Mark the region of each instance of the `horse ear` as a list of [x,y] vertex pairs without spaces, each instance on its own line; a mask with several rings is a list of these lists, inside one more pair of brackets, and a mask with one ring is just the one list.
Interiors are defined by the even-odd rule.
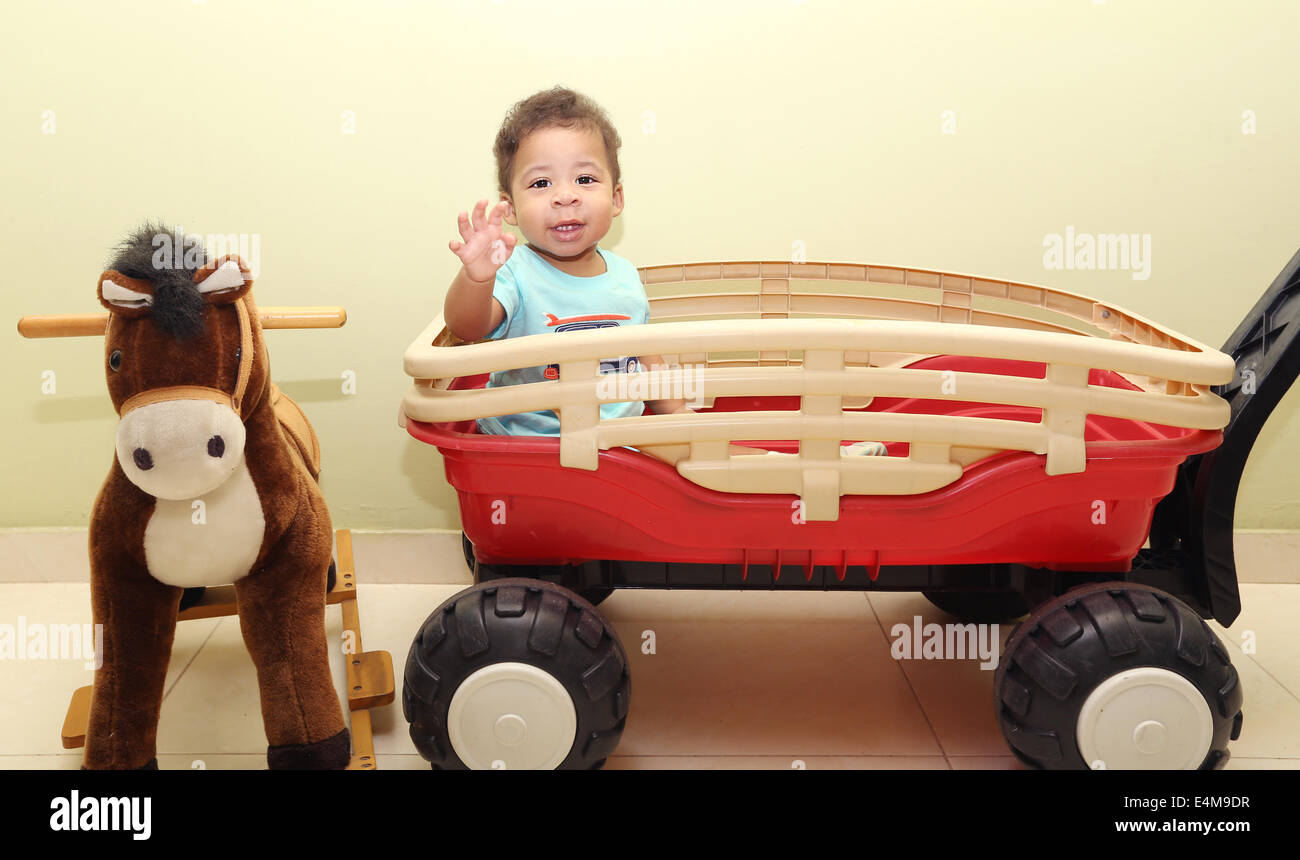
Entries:
[[211,261],[195,273],[193,280],[205,301],[210,304],[222,304],[231,303],[246,295],[254,283],[249,269],[240,257],[232,254]]
[[126,276],[114,270],[107,270],[101,274],[97,289],[98,298],[102,305],[113,313],[126,318],[138,318],[149,314],[152,310],[153,298],[153,286],[147,281]]

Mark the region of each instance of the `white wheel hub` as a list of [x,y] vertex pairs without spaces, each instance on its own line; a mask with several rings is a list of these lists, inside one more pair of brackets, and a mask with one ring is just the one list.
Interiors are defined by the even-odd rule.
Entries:
[[576,738],[577,718],[570,695],[555,677],[537,667],[515,661],[490,665],[475,671],[460,684],[451,700],[448,717],[448,732],[452,747],[462,762],[472,769],[555,769],[568,755]]
[[1080,710],[1077,725],[1077,741],[1085,764],[1094,769],[1196,769],[1208,755],[1213,738],[1213,717],[1205,697],[1184,677],[1170,670],[1153,667],[1139,667],[1118,673],[1099,684],[1087,698]]

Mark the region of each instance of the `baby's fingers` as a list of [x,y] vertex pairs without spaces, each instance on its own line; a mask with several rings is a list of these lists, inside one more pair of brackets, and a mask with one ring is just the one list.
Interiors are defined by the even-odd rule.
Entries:
[[458,230],[463,240],[468,241],[472,233],[468,216],[466,212],[462,210],[458,217]]
[[473,212],[473,227],[475,232],[484,229],[487,220],[484,216],[487,203],[487,199],[482,199],[475,206]]
[[507,201],[502,200],[493,206],[489,214],[489,223],[496,227],[501,227],[504,212],[507,206]]

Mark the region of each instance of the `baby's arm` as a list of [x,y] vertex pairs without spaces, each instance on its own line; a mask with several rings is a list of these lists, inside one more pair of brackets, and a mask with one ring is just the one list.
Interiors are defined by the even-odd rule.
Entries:
[[496,328],[506,316],[504,307],[492,295],[497,270],[506,262],[516,243],[516,237],[502,229],[502,212],[506,202],[501,200],[485,218],[486,200],[480,200],[473,210],[473,223],[464,210],[459,214],[458,226],[463,241],[452,240],[448,245],[463,264],[448,290],[444,304],[444,322],[452,334],[466,341],[478,340]]
[[[646,411],[655,414],[690,413],[694,411],[686,403],[684,399],[665,399],[661,400],[646,401]],[[660,354],[640,356],[639,361],[643,368],[668,370],[672,367],[663,359]],[[766,450],[733,444],[729,444],[729,454],[767,454]]]
[[[646,411],[657,414],[688,413],[693,411],[686,404],[684,399],[662,399],[664,400],[645,401]],[[668,370],[672,367],[658,354],[641,356],[638,360],[643,369],[658,370]]]

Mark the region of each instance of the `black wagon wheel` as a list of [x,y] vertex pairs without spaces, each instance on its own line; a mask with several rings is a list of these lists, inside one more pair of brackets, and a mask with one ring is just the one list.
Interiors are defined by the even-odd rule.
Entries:
[[1134,583],[1112,582],[1077,588],[1042,605],[1017,627],[1006,644],[995,678],[996,710],[1003,736],[1021,762],[1044,769],[1216,769],[1229,759],[1228,742],[1239,737],[1242,721],[1243,691],[1226,649],[1204,621],[1184,602],[1158,589]]
[[630,683],[626,654],[616,634],[590,603],[562,586],[529,578],[506,578],[481,582],[449,598],[427,618],[412,644],[405,667],[403,708],[416,749],[437,769],[575,769],[599,767],[617,745],[625,725],[629,705]]
[[1014,590],[988,591],[923,591],[923,595],[936,607],[960,619],[978,623],[997,623],[1017,619],[1027,614],[1030,608],[1023,594]]
[[462,530],[462,548],[467,567],[474,576],[476,582],[512,577],[522,577],[561,583],[576,592],[594,606],[600,604],[613,593],[613,586],[584,586],[574,580],[560,568],[552,566],[510,565],[478,565],[472,543]]
[[463,530],[461,534],[462,542],[462,549],[467,567],[472,574],[475,569],[475,555],[473,545]]

